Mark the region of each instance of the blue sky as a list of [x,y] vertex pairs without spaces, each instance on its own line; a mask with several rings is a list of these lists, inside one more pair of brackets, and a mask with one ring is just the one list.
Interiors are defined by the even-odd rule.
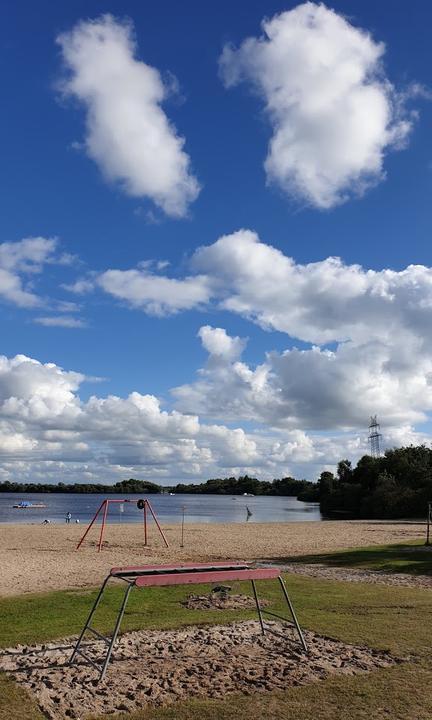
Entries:
[[[0,224],[4,277],[0,250],[0,324],[3,366],[0,372],[0,420],[6,441],[0,447],[0,479],[117,479],[131,474],[167,482],[242,471],[273,478],[290,473],[311,477],[346,454],[354,460],[365,451],[368,416],[378,412],[387,445],[429,440],[431,256],[430,231],[432,169],[429,32],[432,10],[425,1],[383,3],[337,2],[324,6],[274,2],[204,3],[187,1],[183,3],[7,2],[2,5],[0,78],[5,108],[0,117],[2,201]],[[120,80],[105,69],[122,43],[126,59]],[[99,61],[96,29],[105,34],[106,60]],[[158,398],[150,406],[128,399],[131,393]],[[150,83],[156,83],[165,98],[150,103]],[[281,141],[270,158],[269,145],[279,130]],[[26,297],[10,291],[11,275]],[[114,412],[105,400],[110,394],[118,398]],[[327,258],[336,256],[342,260],[336,271]],[[118,410],[122,429],[116,438],[115,415]],[[152,131],[163,133],[154,151]],[[19,245],[27,239],[40,238],[39,245]],[[154,190],[161,168],[163,190]],[[77,282],[86,283],[86,292],[76,292]],[[15,360],[21,354],[40,363]],[[407,265],[425,266],[406,273]]]

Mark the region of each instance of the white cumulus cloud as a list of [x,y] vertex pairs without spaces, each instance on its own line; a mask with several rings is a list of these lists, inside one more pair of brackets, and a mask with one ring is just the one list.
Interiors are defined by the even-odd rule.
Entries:
[[[332,257],[303,265],[280,250],[262,242],[255,232],[244,229],[221,237],[211,245],[198,248],[187,263],[185,273],[174,278],[165,275],[166,269],[147,259],[131,270],[111,270],[91,276],[94,285],[144,312],[161,315],[194,309],[235,313],[268,331],[268,350],[254,365],[242,357],[247,345],[247,338],[231,337],[224,328],[203,324],[197,334],[209,356],[205,365],[198,369],[195,381],[172,389],[174,403],[181,417],[192,416],[210,422],[243,424],[273,433],[313,432],[357,432],[367,424],[370,415],[377,413],[389,437],[397,437],[396,429],[428,422],[432,413],[432,267],[412,265],[400,270],[389,269],[373,270]],[[272,330],[286,334],[286,346],[283,350],[272,351]],[[259,467],[263,438],[254,436],[249,439],[256,444],[258,455],[254,467]],[[287,452],[294,453],[295,442],[289,440]],[[324,444],[314,438],[313,452]],[[305,457],[310,449],[302,442],[301,451]],[[215,446],[209,449],[215,459]],[[410,440],[414,435],[402,431]]]
[[322,4],[307,2],[262,22],[263,35],[257,38],[249,37],[237,49],[230,45],[225,46],[220,59],[220,72],[226,86],[231,87],[245,81],[250,82],[265,104],[265,109],[273,130],[265,165],[268,180],[275,183],[290,195],[318,208],[329,208],[344,201],[353,194],[360,194],[384,177],[383,162],[385,152],[391,148],[401,147],[411,128],[411,120],[404,111],[403,95],[397,92],[385,76],[382,65],[385,48],[383,42],[376,42],[368,32],[351,24],[347,19]]
[[[313,434],[297,427],[278,427],[259,432],[225,424],[209,424],[196,414],[163,409],[160,400],[152,394],[130,393],[127,397],[94,395],[85,401],[80,398],[80,387],[86,379],[83,374],[63,369],[53,363],[43,364],[32,358],[20,355],[13,358],[0,357],[0,479],[21,481],[108,482],[129,477],[147,478],[165,484],[182,479],[195,481],[220,476],[238,475],[246,472],[264,479],[292,474],[313,479],[324,468],[330,468],[342,457],[347,456],[355,460],[367,451],[366,431],[332,434]],[[226,390],[211,374],[204,376],[211,392],[221,393],[219,408],[232,393],[244,406],[247,398],[230,379],[231,368],[243,363],[226,358],[224,363],[216,363],[209,372],[225,369]],[[406,423],[385,430],[385,445],[427,441],[427,435],[417,433]],[[255,393],[270,394],[270,377],[263,376],[254,383]],[[263,418],[263,406],[255,401],[256,420]],[[244,365],[242,382],[246,383],[248,372],[251,377],[255,372]]]
[[210,296],[210,289],[207,279],[198,275],[178,280],[174,278],[156,275],[145,268],[124,271],[113,269],[105,271],[98,276],[97,283],[104,291],[113,296],[126,301],[132,306],[154,315],[166,315],[193,308],[208,303]]
[[149,198],[167,214],[174,217],[184,216],[190,203],[197,198],[200,187],[190,168],[190,160],[184,149],[184,139],[179,135],[162,108],[162,104],[170,92],[157,69],[137,59],[133,27],[130,22],[120,21],[108,14],[93,20],[81,21],[71,31],[60,35],[57,39],[67,71],[62,87],[64,94],[77,98],[87,110],[85,146],[86,152],[96,163],[106,178],[120,183],[129,196]]
[[267,353],[260,365],[252,366],[239,359],[215,364],[211,355],[205,367],[200,369],[195,382],[177,387],[172,391],[180,411],[227,422],[245,422],[261,423],[264,427],[318,431],[334,431],[360,429],[372,413],[377,413],[387,429],[426,421],[432,409],[432,362],[428,351],[419,351],[419,345],[403,337],[392,342],[374,342],[358,345],[349,341],[340,345],[333,351],[314,347],[303,350],[291,348],[284,351]]
[[[155,395],[133,392],[124,398],[113,395],[105,397],[92,396],[84,403],[79,396],[80,385],[87,379],[80,373],[64,370],[53,363],[43,364],[22,354],[13,358],[0,357],[0,476],[7,478],[27,477],[45,466],[46,478],[54,477],[64,466],[66,478],[72,463],[76,479],[87,479],[87,472],[101,481],[107,474],[114,479],[132,473],[142,477],[167,478],[194,477],[199,474],[211,474],[236,465],[245,468],[264,461],[265,455],[260,452],[255,441],[240,428],[231,429],[220,425],[204,425],[196,415],[164,410]],[[24,460],[25,464],[21,469],[18,461]]]
[[432,268],[421,265],[411,265],[400,271],[385,269],[380,271],[365,269],[358,264],[347,265],[339,258],[332,257],[314,263],[300,264],[280,250],[260,241],[257,234],[249,230],[242,230],[220,237],[213,245],[200,247],[191,258],[191,266],[201,277],[205,277],[221,307],[250,319],[266,329],[276,330],[310,343],[321,344],[351,340],[357,343],[393,338],[397,334],[414,334],[421,342],[429,336],[427,332],[432,310]]
[[238,337],[230,337],[223,328],[214,328],[208,325],[200,327],[198,334],[204,347],[212,357],[227,360],[231,360],[240,356],[243,351],[246,344],[245,340]]
[[[240,315],[269,330],[284,332],[290,339],[284,352],[270,352],[254,368],[239,359],[246,343],[238,338],[229,338],[222,328],[201,330],[199,334],[210,359],[194,383],[176,388],[174,394],[181,411],[233,422],[257,421],[269,426],[323,430],[359,428],[371,413],[378,413],[387,426],[427,421],[432,408],[432,339],[430,333],[432,314],[432,267],[413,265],[399,271],[387,269],[379,271],[365,269],[359,265],[347,265],[337,257],[303,265],[278,250],[261,242],[256,234],[247,229],[220,238],[212,245],[197,249],[191,260],[192,268],[202,277],[206,277],[218,307]],[[214,362],[218,340],[227,350],[223,362]],[[303,348],[291,347],[297,338],[309,346]],[[230,355],[231,345],[237,349]]]

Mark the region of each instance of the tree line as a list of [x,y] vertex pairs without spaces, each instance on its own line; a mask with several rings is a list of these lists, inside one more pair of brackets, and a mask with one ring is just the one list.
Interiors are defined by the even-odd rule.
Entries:
[[60,482],[56,484],[40,483],[19,483],[7,481],[0,483],[0,492],[17,493],[56,493],[103,494],[154,493],[160,493],[162,488],[158,485],[150,482],[133,479],[120,481],[113,485],[109,485],[93,483],[87,484],[76,483],[72,484],[67,484]]
[[432,450],[423,445],[417,446],[411,446],[388,450],[382,457],[376,458],[366,455],[362,457],[354,468],[349,460],[342,460],[338,463],[336,476],[330,472],[322,472],[318,481],[321,512],[327,517],[382,518],[425,517],[428,502],[432,500]]
[[297,497],[302,500],[304,495],[312,495],[314,491],[317,492],[317,484],[306,480],[297,480],[291,477],[287,477],[270,481],[261,481],[255,478],[245,475],[238,478],[233,477],[225,478],[218,478],[210,479],[203,483],[190,485],[181,483],[171,488],[171,491],[177,494],[185,493],[235,495],[251,494],[259,496],[286,496]]
[[302,501],[319,502],[321,511],[325,517],[340,518],[382,518],[425,517],[427,503],[432,500],[432,450],[423,445],[417,446],[411,446],[387,450],[382,457],[375,458],[365,454],[354,468],[347,458],[338,462],[336,474],[324,470],[316,482],[286,477],[269,481],[261,481],[248,475],[225,478],[213,478],[198,484],[179,484],[169,487],[135,479],[120,481],[113,485],[93,484],[45,484],[4,482],[0,484],[0,492],[31,493],[92,493],[117,494],[140,493],[144,494],[168,492],[177,493],[235,495],[252,494],[258,496],[284,496],[295,497]]
[[69,485],[61,482],[56,484],[40,483],[19,483],[7,481],[0,483],[0,492],[17,493],[82,493],[90,494],[95,493],[102,494],[155,493],[170,492],[175,493],[243,495],[244,493],[256,495],[275,495],[299,497],[306,493],[312,493],[317,490],[317,484],[304,480],[298,480],[288,477],[271,481],[262,481],[246,475],[240,477],[218,478],[210,479],[203,483],[197,484],[186,484],[180,483],[174,486],[161,486],[151,482],[132,479],[118,482],[113,485],[95,484],[97,483],[85,484],[77,483]]

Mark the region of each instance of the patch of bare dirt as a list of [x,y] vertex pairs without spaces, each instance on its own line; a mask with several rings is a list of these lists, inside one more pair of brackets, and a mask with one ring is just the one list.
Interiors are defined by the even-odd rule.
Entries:
[[[185,601],[181,603],[185,608],[193,610],[221,610],[250,609],[256,607],[255,600],[249,596],[241,594],[229,594],[229,592],[217,592],[213,591],[207,595],[202,595],[190,594]],[[270,605],[269,601],[260,598],[260,607],[266,607]]]
[[[273,629],[283,633],[283,638],[268,634],[261,636],[259,622],[249,621],[205,628],[192,627],[175,631],[142,631],[125,634],[120,638],[105,680],[98,684],[96,671],[83,661],[73,666],[66,665],[72,650],[71,643],[40,645],[36,647],[22,647],[0,652],[0,668],[13,676],[18,683],[34,694],[43,713],[52,720],[71,718],[82,720],[90,715],[130,712],[150,706],[169,704],[192,697],[223,698],[230,693],[250,694],[315,682],[335,673],[350,675],[372,671],[399,662],[387,653],[345,644],[308,632],[304,633],[310,652],[303,651],[296,636],[279,623],[271,623]],[[99,641],[88,646],[86,651],[94,660],[99,659],[104,645]]]

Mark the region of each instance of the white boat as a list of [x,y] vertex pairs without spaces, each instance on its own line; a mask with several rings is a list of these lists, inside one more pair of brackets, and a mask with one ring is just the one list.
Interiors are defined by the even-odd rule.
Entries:
[[41,503],[33,503],[29,501],[21,501],[18,503],[13,505],[12,507],[16,509],[26,509],[45,508],[47,504]]

